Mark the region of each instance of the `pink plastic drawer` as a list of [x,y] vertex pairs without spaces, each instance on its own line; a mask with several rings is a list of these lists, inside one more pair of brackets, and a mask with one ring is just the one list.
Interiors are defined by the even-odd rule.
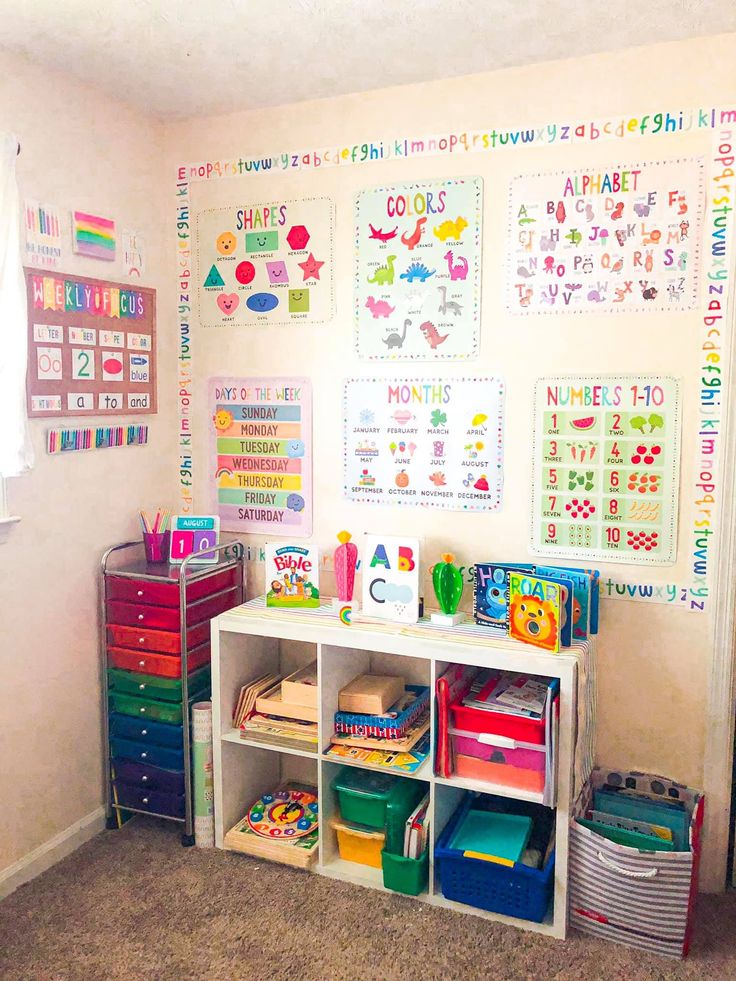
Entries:
[[[142,627],[123,626],[115,624],[108,624],[108,633],[111,643],[117,646],[130,648],[136,650],[143,650],[178,654],[181,650],[181,638],[179,632],[152,630]],[[187,642],[189,648],[193,648],[207,641],[210,635],[210,626],[208,621],[194,627],[190,627],[187,632]]]
[[544,746],[523,743],[501,736],[485,733],[474,733],[451,728],[450,735],[454,751],[456,775],[466,778],[539,793],[544,791],[546,768],[546,750]]
[[[107,612],[108,622],[121,625],[139,626],[168,631],[178,631],[180,615],[178,607],[168,607],[114,600],[107,603]],[[187,605],[187,624],[191,626],[212,618],[237,604],[238,600],[238,591],[237,587],[219,595]]]
[[[179,584],[173,581],[166,582],[143,580],[112,575],[106,579],[107,596],[109,600],[116,600],[173,607],[179,607]],[[220,591],[237,585],[238,567],[232,567],[209,577],[198,580],[187,585],[186,594],[188,602],[193,602]]]

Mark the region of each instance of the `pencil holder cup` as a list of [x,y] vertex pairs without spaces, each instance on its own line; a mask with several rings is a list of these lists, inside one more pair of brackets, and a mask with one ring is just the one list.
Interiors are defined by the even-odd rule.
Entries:
[[170,530],[160,533],[143,533],[143,541],[147,563],[159,563],[168,562],[169,558],[170,538]]

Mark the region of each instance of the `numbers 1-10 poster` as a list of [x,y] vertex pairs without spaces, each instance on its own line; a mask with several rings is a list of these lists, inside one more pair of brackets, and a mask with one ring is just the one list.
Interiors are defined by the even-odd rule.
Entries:
[[539,379],[536,386],[532,550],[537,553],[643,564],[665,564],[675,562],[679,479],[679,383],[675,378],[654,376],[589,376]]

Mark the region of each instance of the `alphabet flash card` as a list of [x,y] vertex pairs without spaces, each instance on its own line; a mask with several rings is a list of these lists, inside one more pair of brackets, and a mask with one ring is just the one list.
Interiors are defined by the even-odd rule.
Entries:
[[363,583],[363,611],[364,616],[415,624],[419,617],[419,539],[391,536],[366,535],[363,553],[362,579]]

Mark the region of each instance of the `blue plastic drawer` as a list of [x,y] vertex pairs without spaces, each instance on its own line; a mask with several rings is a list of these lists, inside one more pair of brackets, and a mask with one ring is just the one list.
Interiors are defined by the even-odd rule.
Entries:
[[182,726],[177,726],[115,713],[110,715],[110,731],[111,737],[115,737],[160,745],[180,749],[183,741],[183,731]]
[[144,789],[163,791],[176,794],[183,794],[185,789],[184,778],[184,773],[180,771],[167,769],[141,763],[132,762],[128,760],[115,758],[111,761],[116,780]]
[[114,783],[114,795],[116,803],[124,807],[133,808],[173,817],[183,818],[185,813],[185,795],[145,789],[117,780]]
[[182,769],[184,765],[184,754],[182,748],[177,749],[162,747],[152,744],[113,738],[110,743],[110,753],[113,758],[120,758],[173,770]]

